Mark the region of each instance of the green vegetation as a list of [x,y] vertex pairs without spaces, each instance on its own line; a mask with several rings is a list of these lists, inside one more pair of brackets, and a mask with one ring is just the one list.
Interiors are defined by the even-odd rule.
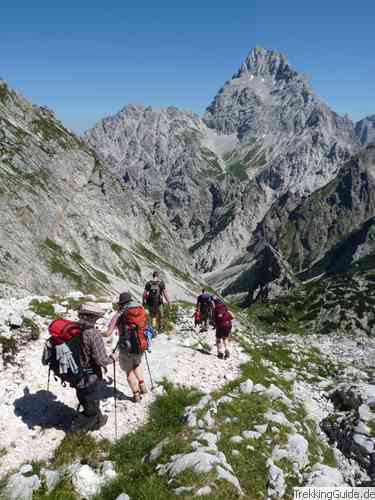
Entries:
[[72,463],[76,460],[78,460],[83,464],[87,464],[93,467],[97,466],[109,450],[110,445],[107,440],[96,441],[94,437],[90,434],[84,433],[71,433],[66,435],[55,451],[53,461],[53,465],[56,467],[60,467]]
[[141,243],[137,243],[137,251],[152,264],[160,266],[160,267],[169,269],[171,272],[185,281],[189,281],[190,283],[195,284],[189,272],[185,272],[180,270],[174,266],[148,249]]
[[6,84],[4,83],[0,83],[0,102],[4,104],[5,104],[6,101],[9,95],[9,90]]
[[7,338],[9,337],[0,336],[0,343],[2,346],[3,352],[3,356],[5,357],[9,357],[7,356],[13,357],[17,352],[17,344],[16,340],[14,336]]
[[177,316],[179,307],[178,304],[172,304],[168,307],[165,307],[164,329],[167,332],[171,332],[174,328],[176,324],[177,320]]
[[207,168],[202,168],[201,171],[204,176],[220,179],[225,175],[222,169],[218,158],[216,154],[210,150],[206,148],[202,147],[201,152],[203,159],[207,162],[208,166]]
[[160,240],[161,236],[161,232],[159,227],[150,219],[149,222],[150,222],[151,230],[150,242],[155,244]]
[[227,167],[227,172],[241,181],[243,181],[248,180],[247,169],[248,169],[248,165],[239,160],[235,161],[236,162],[230,163]]
[[42,246],[42,250],[45,252],[49,268],[52,273],[60,274],[77,288],[85,293],[101,293],[110,283],[106,275],[101,271],[88,264],[78,252],[64,252],[63,248],[54,241],[47,239]]
[[2,160],[2,165],[0,165],[0,176],[3,183],[7,190],[12,192],[20,188],[20,186],[25,186],[34,194],[40,196],[40,189],[46,192],[48,191],[48,171],[44,168],[39,168],[31,171],[24,168],[22,169],[14,164],[14,162],[8,159],[9,160]]
[[266,303],[256,303],[250,306],[247,312],[248,316],[257,327],[268,332],[275,330],[284,334],[293,333],[302,335],[311,333],[322,334],[330,334],[340,331],[350,335],[358,329],[369,335],[374,335],[375,317],[375,286],[370,274],[363,273],[359,275],[343,274],[309,282],[299,286],[290,291],[288,295],[282,296]]
[[31,340],[37,340],[40,336],[40,329],[36,323],[31,319],[27,318],[25,318],[24,317],[22,326],[30,330],[31,334]]
[[53,305],[53,301],[41,301],[37,299],[33,299],[30,303],[30,309],[38,315],[44,317],[48,318],[52,318],[56,317],[56,316]]

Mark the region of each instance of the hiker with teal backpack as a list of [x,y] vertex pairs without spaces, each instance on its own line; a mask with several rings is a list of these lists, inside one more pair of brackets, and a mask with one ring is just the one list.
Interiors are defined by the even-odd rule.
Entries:
[[124,292],[119,295],[118,306],[118,311],[111,320],[107,330],[102,336],[109,337],[116,329],[118,336],[118,342],[115,350],[119,349],[119,363],[122,370],[126,372],[128,384],[133,393],[133,402],[139,402],[142,396],[148,392],[144,379],[142,365],[143,356],[148,349],[150,353],[150,333],[147,325],[148,319],[147,314],[143,306],[134,300],[129,292]]
[[147,307],[151,321],[151,325],[154,331],[159,333],[162,328],[165,314],[164,307],[165,309],[165,303],[170,307],[170,301],[164,281],[161,279],[158,271],[154,271],[153,274],[152,279],[146,283],[143,298],[143,305]]
[[42,363],[49,366],[49,372],[53,373],[56,379],[60,379],[64,387],[67,383],[76,390],[77,397],[83,411],[77,415],[72,424],[72,431],[84,431],[97,430],[107,423],[108,416],[101,414],[98,392],[99,382],[103,377],[102,369],[115,362],[115,358],[112,354],[107,356],[103,340],[95,325],[98,319],[104,315],[103,311],[95,304],[85,304],[80,307],[78,314],[80,320],[76,322],[60,318],[53,321],[49,326],[50,338],[46,341],[42,358]]

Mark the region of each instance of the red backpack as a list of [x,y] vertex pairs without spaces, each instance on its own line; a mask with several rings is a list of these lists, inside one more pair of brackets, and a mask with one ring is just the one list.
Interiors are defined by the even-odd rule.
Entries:
[[51,337],[51,342],[55,345],[60,345],[71,340],[72,338],[80,335],[81,331],[80,325],[73,321],[59,318],[53,321],[52,321],[48,328],[49,333]]
[[147,339],[145,332],[147,327],[148,317],[145,309],[141,306],[134,306],[126,309],[122,316],[123,327],[123,332],[120,336],[120,345],[126,349],[129,353],[138,354],[145,352],[148,346]]
[[[55,320],[49,325],[48,329],[50,337],[46,342],[43,350],[42,363],[49,366],[49,368],[53,373],[56,379],[59,378],[64,386],[67,382],[74,388],[86,374],[81,364],[81,336],[82,328],[78,323],[60,318]],[[63,360],[57,355],[57,349],[63,344],[65,344],[65,355]],[[67,353],[70,361],[67,365],[66,361]]]
[[216,303],[214,311],[214,318],[216,327],[221,329],[224,328],[229,328],[232,326],[232,322],[231,322],[233,318],[232,314],[229,312],[225,304],[223,303]]

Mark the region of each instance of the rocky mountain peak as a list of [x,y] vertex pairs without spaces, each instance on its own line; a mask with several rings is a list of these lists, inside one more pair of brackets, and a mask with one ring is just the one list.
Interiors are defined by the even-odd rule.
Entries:
[[250,74],[254,76],[271,77],[276,80],[289,80],[300,75],[290,67],[288,60],[285,55],[277,51],[256,47],[251,50],[236,76],[238,78]]

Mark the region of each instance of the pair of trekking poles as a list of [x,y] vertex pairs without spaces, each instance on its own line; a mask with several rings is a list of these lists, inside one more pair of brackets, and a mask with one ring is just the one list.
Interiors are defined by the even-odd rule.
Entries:
[[[117,441],[118,437],[118,429],[117,408],[117,387],[116,366],[116,362],[117,361],[113,360],[113,364],[114,392],[114,397],[115,419],[115,438]],[[145,357],[151,384],[151,391],[154,389],[154,385],[152,377],[148,359],[147,353],[145,350]],[[113,355],[115,353],[119,345],[119,341],[113,351]]]

